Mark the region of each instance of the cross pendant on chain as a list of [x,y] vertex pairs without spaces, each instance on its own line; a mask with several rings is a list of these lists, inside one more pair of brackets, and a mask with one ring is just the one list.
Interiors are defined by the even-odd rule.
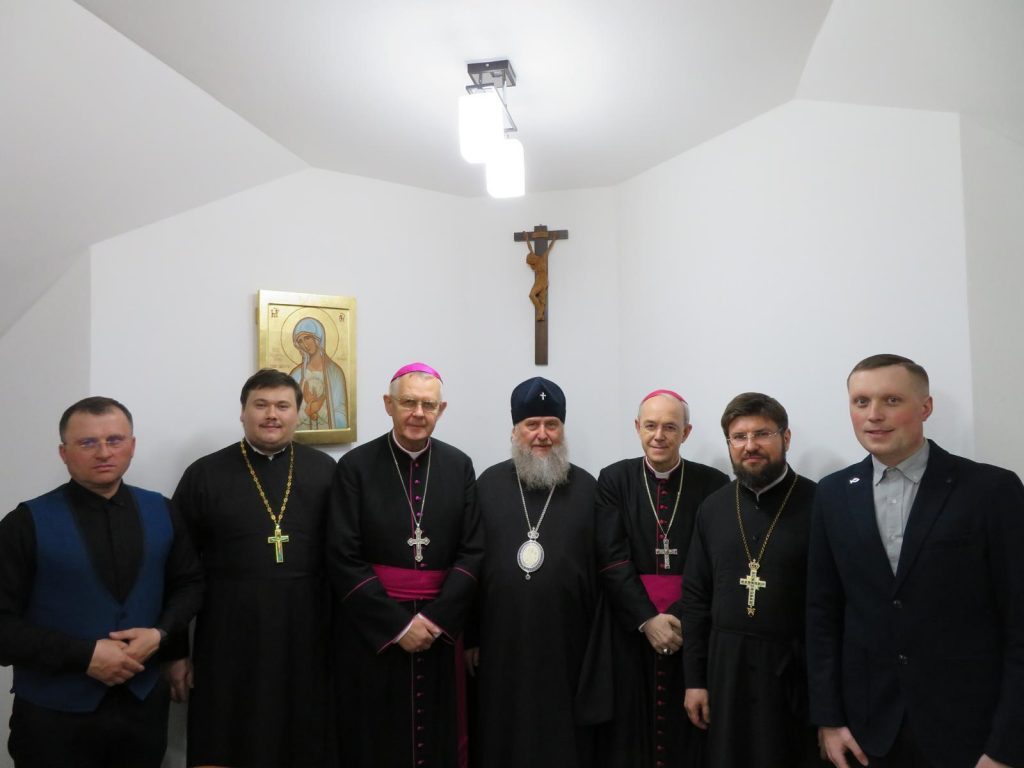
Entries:
[[740,585],[746,588],[748,593],[747,606],[747,615],[751,617],[755,615],[755,602],[757,589],[766,588],[766,581],[758,577],[759,564],[755,559],[749,562],[750,573],[746,576],[739,579]]
[[413,537],[407,540],[407,544],[415,549],[414,558],[417,563],[423,561],[423,547],[430,544],[430,538],[424,537],[421,527],[417,524]]
[[276,524],[274,534],[268,537],[267,543],[273,545],[275,549],[275,563],[284,563],[283,544],[289,542],[289,535],[283,535],[280,526]]
[[655,554],[663,557],[662,567],[667,570],[671,568],[670,556],[679,554],[676,548],[670,548],[669,538],[666,536],[664,539],[663,548],[655,548]]

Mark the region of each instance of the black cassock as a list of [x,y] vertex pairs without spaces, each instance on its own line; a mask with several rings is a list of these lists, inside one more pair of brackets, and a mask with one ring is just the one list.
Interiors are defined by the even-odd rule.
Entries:
[[[683,606],[684,660],[687,687],[709,689],[710,722],[707,745],[708,765],[723,768],[755,766],[817,766],[816,733],[807,720],[804,630],[806,570],[811,511],[816,484],[800,476],[766,546],[757,576],[767,584],[755,592],[755,615],[748,615],[748,589],[740,583],[750,572],[737,518],[735,481],[708,498],[699,511],[685,570]],[[780,482],[758,497],[743,485],[739,486],[741,514],[751,554],[756,559],[772,521],[795,480],[791,468]]]
[[[682,574],[698,508],[707,496],[728,483],[728,476],[714,468],[691,461],[682,462],[667,478],[659,479],[641,457],[614,463],[600,472],[597,488],[597,516],[603,548],[601,574],[614,616],[613,638],[615,681],[615,717],[609,727],[600,729],[599,764],[611,768],[697,767],[701,758],[702,733],[690,724],[683,708],[684,688],[682,654],[657,654],[638,627],[661,611],[681,618],[682,604],[678,598],[659,612],[640,579],[639,574],[674,577],[676,594],[681,592]],[[666,569],[663,555],[657,555],[654,550],[666,548],[661,528],[667,532],[670,565]]]
[[[188,714],[188,764],[212,764],[276,768],[285,765],[317,767],[328,764],[327,749],[329,593],[324,573],[323,550],[328,497],[335,464],[330,455],[295,443],[294,476],[281,528],[288,541],[283,544],[284,563],[276,563],[274,545],[267,542],[275,529],[245,462],[238,442],[194,462],[184,473],[172,499],[188,524],[204,566],[207,584],[204,605],[196,620],[193,655],[195,687],[191,693]],[[270,460],[247,446],[247,453],[275,515],[279,513],[287,482],[290,456],[287,449]]]
[[[544,562],[528,579],[517,563],[517,550],[527,539],[528,528],[513,463],[507,461],[489,468],[479,479],[478,487],[486,550],[479,595],[477,637],[480,650],[478,681],[480,742],[474,750],[481,768],[523,767],[588,768],[594,764],[594,725],[610,717],[610,656],[597,619],[599,592],[595,555],[594,502],[595,481],[589,473],[572,465],[567,484],[557,487],[539,530],[539,543],[544,547]],[[524,492],[531,523],[536,526],[549,494],[547,490]]]
[[[345,454],[338,464],[332,496],[327,549],[328,569],[337,603],[334,647],[337,652],[335,681],[341,763],[345,768],[452,767],[466,764],[464,685],[460,635],[476,589],[482,553],[474,471],[468,455],[432,437],[427,451],[413,460],[387,434]],[[416,580],[415,572],[437,580],[439,591],[434,598],[402,599],[388,595],[382,570],[372,566],[393,567],[396,577]],[[396,643],[399,636],[418,612],[432,621],[444,632],[427,652],[409,654]],[[421,532],[431,542],[422,547],[422,562],[415,561],[415,548],[407,543],[416,532],[410,500],[417,515],[422,511]]]

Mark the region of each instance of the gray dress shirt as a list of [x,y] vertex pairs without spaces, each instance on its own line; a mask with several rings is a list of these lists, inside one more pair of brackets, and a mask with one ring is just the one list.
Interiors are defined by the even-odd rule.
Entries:
[[896,466],[888,467],[873,456],[873,490],[876,518],[879,532],[893,572],[896,573],[907,521],[927,465],[930,444],[925,440],[921,448]]

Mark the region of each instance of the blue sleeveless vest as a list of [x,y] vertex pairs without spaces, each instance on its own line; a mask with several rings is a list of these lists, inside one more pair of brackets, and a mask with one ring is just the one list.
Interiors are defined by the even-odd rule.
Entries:
[[[35,524],[37,566],[32,594],[27,607],[26,618],[36,625],[59,630],[76,637],[92,640],[108,637],[109,632],[123,629],[152,627],[159,617],[163,602],[165,562],[174,536],[166,501],[160,494],[128,486],[139,510],[143,539],[143,554],[136,582],[123,605],[114,598],[96,574],[62,487],[26,503]],[[39,706],[67,712],[90,712],[96,710],[108,687],[83,672],[53,675],[15,664],[12,690],[17,695]],[[158,680],[159,666],[150,658],[144,670],[125,684],[139,700],[146,698]]]

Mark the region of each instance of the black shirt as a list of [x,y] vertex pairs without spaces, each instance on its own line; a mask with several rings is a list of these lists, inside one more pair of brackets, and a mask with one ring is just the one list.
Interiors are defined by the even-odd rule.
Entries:
[[[0,521],[0,665],[20,664],[51,674],[87,671],[96,640],[73,637],[61,631],[33,625],[24,616],[34,583],[37,551],[35,525],[29,508],[23,503]],[[69,504],[92,565],[103,584],[117,601],[123,603],[133,588],[141,566],[143,547],[142,525],[134,498],[123,482],[109,500],[71,480],[61,488]],[[155,627],[169,634],[184,630],[202,602],[203,582],[199,560],[177,512],[171,509],[173,540],[166,560],[163,607]]]

